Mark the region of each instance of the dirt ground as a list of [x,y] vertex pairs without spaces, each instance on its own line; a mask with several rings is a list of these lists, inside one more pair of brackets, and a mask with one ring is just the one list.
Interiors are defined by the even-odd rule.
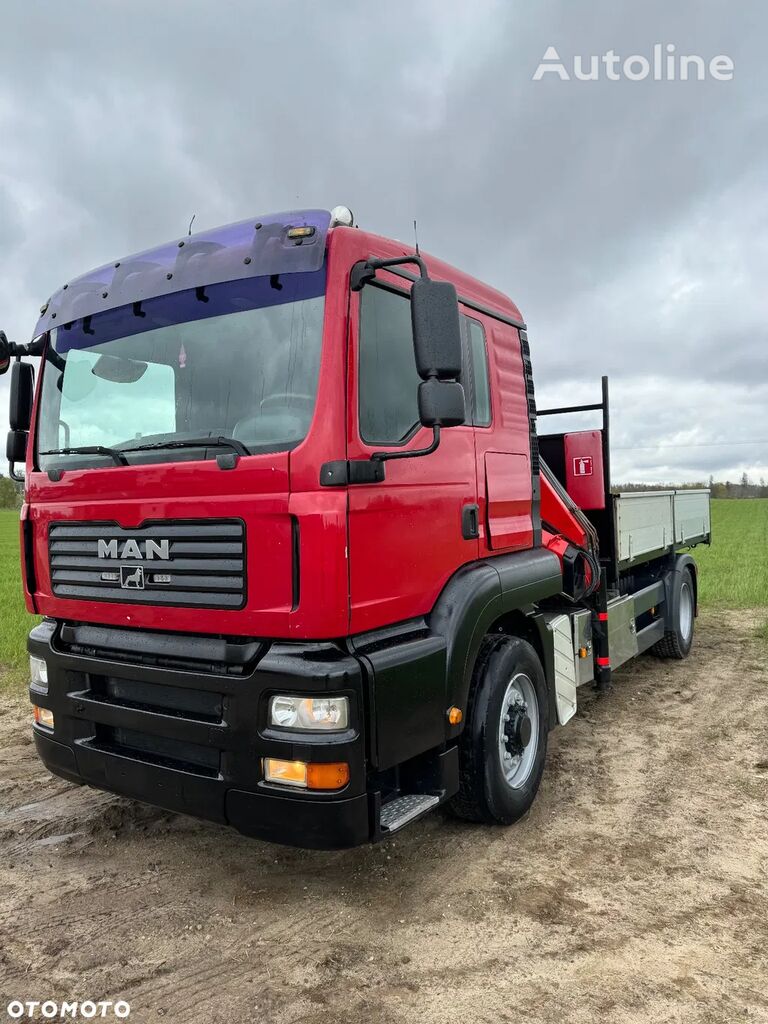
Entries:
[[510,830],[464,826],[434,813],[385,844],[335,854],[298,851],[246,840],[235,833],[51,778],[33,756],[26,704],[6,699],[0,713],[0,1016],[9,999],[126,999],[135,1022],[276,1022],[555,1022],[768,1021],[768,656],[753,636],[756,618],[745,613],[709,614],[700,621],[694,653],[685,664],[645,658],[618,673],[609,699],[582,692],[578,718],[552,734],[544,783],[531,815]]

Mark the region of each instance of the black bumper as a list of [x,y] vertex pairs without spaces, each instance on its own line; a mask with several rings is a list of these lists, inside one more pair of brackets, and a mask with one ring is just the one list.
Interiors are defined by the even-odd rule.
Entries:
[[[310,848],[345,848],[376,838],[379,794],[367,792],[362,671],[358,660],[331,643],[231,645],[212,637],[208,649],[199,637],[187,638],[84,626],[68,626],[46,621],[32,631],[28,644],[30,653],[47,661],[48,691],[30,688],[31,701],[54,712],[54,733],[35,727],[35,742],[42,761],[54,774],[171,810],[230,825],[244,834],[280,843]],[[350,727],[343,732],[311,740],[289,736],[267,725],[268,697],[275,692],[346,694],[350,701]],[[263,757],[319,762],[348,762],[351,782],[337,794],[286,789],[263,780]]]

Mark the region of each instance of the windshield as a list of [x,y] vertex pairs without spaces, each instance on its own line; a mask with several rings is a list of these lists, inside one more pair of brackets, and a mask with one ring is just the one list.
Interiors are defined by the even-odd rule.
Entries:
[[[320,358],[326,270],[317,271],[248,279],[162,296],[79,320],[51,332],[44,371],[37,435],[38,468],[42,469],[113,465],[123,459],[106,452],[75,453],[72,449],[101,447],[121,451],[129,463],[214,456],[224,449],[215,447],[215,438],[229,438],[252,453],[292,449],[306,436],[314,409]],[[183,442],[214,438],[210,449],[198,443],[188,450]],[[129,454],[141,446],[153,446],[145,454]],[[52,454],[66,448],[69,454]]]

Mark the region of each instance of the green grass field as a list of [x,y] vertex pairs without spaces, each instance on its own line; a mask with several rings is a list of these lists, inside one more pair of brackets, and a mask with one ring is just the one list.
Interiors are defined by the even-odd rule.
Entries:
[[700,600],[703,605],[733,608],[756,608],[768,606],[768,499],[745,499],[741,500],[713,500],[712,505],[712,545],[708,547],[697,547],[693,553],[699,565]]
[[19,523],[18,512],[14,510],[0,510],[0,686],[18,683],[26,674],[26,636],[35,619],[26,612],[21,588],[19,559]]
[[[703,607],[746,608],[768,608],[768,499],[746,499],[742,500],[716,500],[712,502],[712,519],[713,541],[711,547],[698,547],[693,554],[700,566],[700,600]],[[11,510],[0,510],[0,637],[0,686],[17,684],[26,674],[26,636],[34,620],[26,611],[22,597],[19,570],[18,533],[18,513]],[[763,628],[763,634],[768,640],[768,618]]]

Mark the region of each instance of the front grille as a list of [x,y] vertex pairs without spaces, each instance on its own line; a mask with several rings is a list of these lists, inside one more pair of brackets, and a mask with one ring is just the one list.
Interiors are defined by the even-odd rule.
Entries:
[[111,727],[98,725],[94,739],[87,744],[93,748],[130,757],[161,766],[194,772],[216,778],[219,774],[220,756],[219,750],[189,742],[149,735],[137,730],[120,727]]
[[203,690],[186,688],[119,677],[90,674],[91,699],[100,699],[111,705],[162,713],[193,720],[220,723],[223,719],[223,694]]
[[164,521],[136,529],[123,529],[114,523],[53,523],[49,529],[49,551],[52,591],[57,597],[143,604],[234,609],[244,606],[246,594],[244,525],[239,520]]

